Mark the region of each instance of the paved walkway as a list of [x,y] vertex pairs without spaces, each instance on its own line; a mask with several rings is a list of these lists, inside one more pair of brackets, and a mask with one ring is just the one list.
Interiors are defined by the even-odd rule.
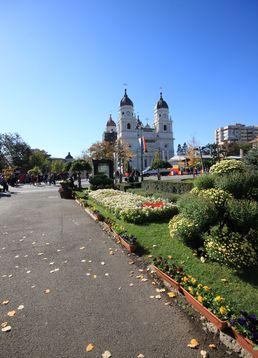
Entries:
[[[1,196],[0,201],[0,323],[7,322],[12,327],[10,332],[0,332],[0,357],[13,358],[64,358],[101,357],[105,351],[109,351],[114,358],[135,358],[141,354],[147,358],[168,358],[200,357],[200,349],[208,350],[208,344],[215,342],[218,346],[217,350],[210,353],[210,357],[228,357],[225,347],[203,333],[176,304],[166,305],[165,296],[160,299],[150,298],[159,294],[145,272],[141,272],[135,264],[131,265],[132,258],[127,255],[73,200],[61,200],[56,187],[35,187],[25,186],[14,190],[10,197]],[[194,351],[186,346],[193,337],[200,341],[200,348]],[[86,352],[86,346],[92,342],[94,349],[90,352]],[[135,277],[142,274],[149,279],[145,282]],[[10,301],[5,306],[2,301]]]

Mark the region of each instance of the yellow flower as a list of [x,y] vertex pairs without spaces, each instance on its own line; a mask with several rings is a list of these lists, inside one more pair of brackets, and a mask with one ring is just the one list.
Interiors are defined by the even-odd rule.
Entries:
[[207,286],[203,286],[203,289],[207,292],[211,289]]
[[200,294],[197,298],[200,303],[204,302],[203,301],[203,298]]
[[223,306],[222,305],[219,309],[220,313],[224,315],[225,314],[227,313],[227,309]]
[[223,297],[219,296],[216,296],[214,300],[217,302],[219,302],[223,301]]
[[192,286],[188,286],[188,290],[190,294],[193,294],[193,290]]
[[196,284],[197,280],[196,279],[192,277],[191,280],[192,284]]
[[183,282],[187,282],[189,280],[188,277],[184,276],[182,279]]
[[198,288],[202,288],[204,286],[202,284],[198,284],[197,286]]

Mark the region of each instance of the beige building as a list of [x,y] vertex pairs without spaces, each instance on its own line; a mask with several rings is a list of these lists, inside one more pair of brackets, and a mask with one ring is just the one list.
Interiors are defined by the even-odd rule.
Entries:
[[230,125],[216,129],[215,135],[216,143],[216,144],[221,145],[226,144],[224,143],[243,142],[248,142],[254,140],[258,135],[258,126],[248,126],[241,124],[236,123],[238,124]]

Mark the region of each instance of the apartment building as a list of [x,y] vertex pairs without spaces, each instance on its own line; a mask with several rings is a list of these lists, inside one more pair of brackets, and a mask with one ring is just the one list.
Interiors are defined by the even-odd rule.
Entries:
[[223,127],[217,128],[215,132],[215,136],[216,144],[218,145],[222,145],[226,143],[239,142],[248,142],[254,140],[258,135],[258,126],[247,126],[242,124],[236,123],[236,124]]

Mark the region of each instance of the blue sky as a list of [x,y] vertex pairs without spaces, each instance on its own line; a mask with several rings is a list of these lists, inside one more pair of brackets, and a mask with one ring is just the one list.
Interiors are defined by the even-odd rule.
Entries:
[[160,87],[169,106],[174,128],[175,150],[178,143],[189,142],[194,135],[200,146],[213,141],[215,128],[229,124],[240,123],[258,126],[258,0],[252,0],[95,0],[46,0],[42,1],[16,0],[8,1],[0,0],[0,133],[18,132],[31,147],[44,149],[53,156],[64,157],[69,150],[74,157],[78,156],[93,143],[100,140],[110,113],[117,120],[119,102],[123,95],[125,82],[127,84],[128,94],[134,103],[134,109],[144,123],[147,118],[150,125],[153,120],[153,108],[159,98]]

